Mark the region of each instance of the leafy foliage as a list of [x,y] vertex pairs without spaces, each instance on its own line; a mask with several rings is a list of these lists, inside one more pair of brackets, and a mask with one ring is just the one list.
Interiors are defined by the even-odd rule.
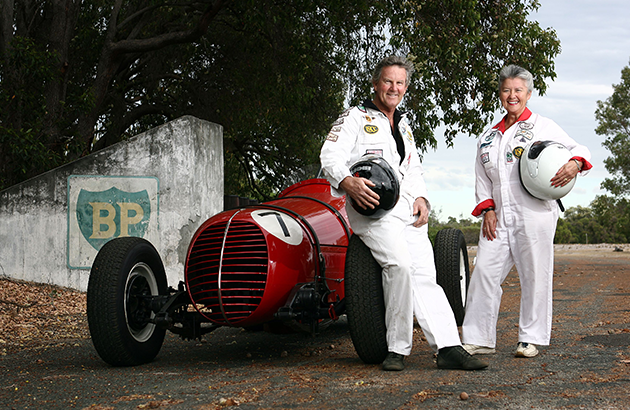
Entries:
[[607,135],[602,145],[611,152],[611,156],[604,160],[605,167],[611,174],[613,178],[605,178],[601,186],[616,196],[627,196],[630,192],[630,158],[628,154],[630,150],[630,67],[624,67],[621,73],[621,82],[613,87],[613,94],[604,102],[598,100],[595,116],[599,123],[595,131],[599,135]]
[[[629,243],[630,239],[630,203],[627,199],[607,196],[597,196],[588,207],[579,206],[568,208],[559,218],[553,243],[563,244]],[[429,236],[432,241],[439,230],[446,228],[453,228],[461,230],[464,234],[467,245],[477,245],[479,237],[482,219],[459,218],[449,217],[447,221],[443,222],[439,220],[440,212],[432,210],[429,217]]]
[[0,63],[0,71],[3,85],[0,89],[0,156],[0,187],[12,181],[19,181],[42,170],[51,168],[59,164],[59,157],[54,148],[55,141],[50,141],[46,135],[44,123],[46,104],[40,99],[47,84],[53,80],[54,74],[49,62],[53,55],[37,45],[30,39],[17,37],[12,48]]
[[429,237],[433,243],[436,235],[439,230],[447,228],[460,229],[463,234],[467,245],[477,245],[478,243],[482,220],[480,219],[473,220],[469,218],[463,218],[460,214],[460,219],[449,216],[447,222],[441,222],[439,219],[440,211],[436,211],[432,209],[429,216]]
[[[332,123],[345,105],[358,103],[371,94],[371,68],[380,58],[393,53],[409,55],[417,69],[404,105],[414,120],[416,142],[421,150],[437,144],[432,130],[444,122],[448,145],[458,133],[478,134],[498,105],[496,76],[505,63],[522,63],[536,75],[536,88],[544,94],[546,78],[555,78],[553,59],[560,49],[555,32],[526,19],[529,13],[539,7],[536,0],[420,0],[371,2],[366,0],[240,0],[128,0],[77,2],[8,0],[0,8],[0,92],[1,189],[45,170],[112,144],[183,115],[192,115],[224,126],[226,193],[265,199],[276,194],[296,172],[318,162],[319,148]],[[16,59],[19,52],[31,56],[24,60]]]
[[[479,134],[500,105],[497,97],[499,68],[507,64],[518,64],[528,68],[534,75],[535,81],[534,85],[541,95],[546,91],[545,78],[555,79],[553,58],[560,52],[560,44],[553,29],[543,29],[536,23],[526,19],[527,15],[539,7],[538,1],[492,1],[460,0],[414,1],[404,1],[400,11],[392,16],[393,45],[398,49],[407,51],[415,64],[417,73],[405,105],[414,114],[416,130],[416,141],[423,150],[428,146],[435,148],[437,143],[432,132],[442,121],[446,127],[446,143],[450,146],[458,133]],[[393,1],[391,7],[397,7]]]
[[568,208],[559,220],[554,243],[627,243],[630,238],[630,205],[626,199],[607,196],[597,196],[588,208],[579,206]]

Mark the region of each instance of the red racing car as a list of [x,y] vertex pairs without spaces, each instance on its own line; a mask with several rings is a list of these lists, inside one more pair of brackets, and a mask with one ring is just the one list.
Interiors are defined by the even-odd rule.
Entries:
[[[194,234],[188,250],[183,281],[174,289],[168,286],[162,261],[154,246],[143,238],[124,237],[111,240],[100,250],[92,266],[87,291],[87,314],[92,341],[100,357],[112,366],[139,365],[153,360],[161,349],[167,329],[186,339],[195,339],[222,326],[266,329],[284,327],[315,333],[324,324],[346,313],[352,340],[358,355],[365,363],[382,363],[387,353],[380,268],[360,239],[352,234],[345,211],[345,198],[332,197],[329,183],[323,179],[311,179],[293,185],[282,192],[278,198],[264,203],[222,212],[208,219]],[[470,275],[465,240],[460,230],[443,229],[436,236],[434,247],[438,283],[444,288],[459,325],[463,321],[465,297]]]

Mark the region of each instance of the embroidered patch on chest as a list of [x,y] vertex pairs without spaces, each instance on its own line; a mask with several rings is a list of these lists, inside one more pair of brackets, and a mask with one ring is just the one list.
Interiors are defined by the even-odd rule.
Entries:
[[368,134],[374,134],[378,132],[379,128],[375,125],[366,124],[364,127],[364,131]]
[[519,124],[519,128],[523,130],[529,130],[533,129],[534,125],[534,124],[526,122],[520,122]]
[[367,149],[364,155],[370,154],[374,155],[383,156],[383,150],[381,149]]
[[525,140],[523,139],[530,140],[532,139],[534,135],[533,132],[526,130],[522,130],[522,129],[517,131],[514,138],[516,139],[520,139],[523,141]]

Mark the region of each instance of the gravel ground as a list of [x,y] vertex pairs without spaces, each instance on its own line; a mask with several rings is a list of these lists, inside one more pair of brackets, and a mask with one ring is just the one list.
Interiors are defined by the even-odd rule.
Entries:
[[[517,359],[512,356],[516,341],[520,289],[516,272],[511,272],[503,286],[504,292],[498,327],[498,354],[489,356],[490,369],[479,372],[436,370],[434,357],[419,328],[415,329],[414,348],[403,372],[385,373],[377,366],[364,365],[357,357],[350,340],[344,316],[316,337],[299,334],[275,334],[223,327],[196,342],[183,341],[169,333],[162,350],[154,362],[133,368],[112,368],[101,361],[91,344],[85,316],[85,294],[74,290],[7,279],[0,280],[0,408],[93,409],[143,409],[152,408],[205,410],[232,407],[244,409],[416,409],[627,409],[630,377],[630,245],[557,245],[554,284],[554,322],[551,347],[540,347],[541,355],[532,359]],[[471,261],[477,250],[472,246],[469,250]]]

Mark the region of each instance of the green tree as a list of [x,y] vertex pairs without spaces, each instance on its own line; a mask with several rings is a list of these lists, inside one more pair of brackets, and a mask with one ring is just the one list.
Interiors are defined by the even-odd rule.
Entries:
[[573,242],[573,235],[570,228],[570,224],[563,218],[559,218],[557,223],[556,232],[554,238],[554,244],[567,244]]
[[630,67],[624,67],[621,73],[621,82],[613,87],[613,94],[604,102],[598,100],[595,116],[599,124],[595,131],[599,135],[605,135],[607,139],[601,144],[611,152],[611,156],[604,160],[605,167],[613,177],[604,179],[601,186],[615,196],[622,196],[630,194],[630,158],[628,154],[630,150]]
[[627,243],[630,239],[630,202],[625,198],[605,196],[598,196],[590,204],[594,218],[608,233],[610,243]]
[[429,216],[429,236],[432,242],[440,229],[450,228],[462,230],[467,245],[477,245],[478,243],[482,220],[480,219],[473,220],[469,218],[463,218],[460,214],[460,219],[450,216],[446,222],[440,222],[439,217],[441,211],[432,209]]
[[[523,63],[535,74],[538,92],[545,93],[545,79],[555,78],[553,59],[560,49],[555,32],[526,19],[538,6],[537,0],[510,0],[492,3],[485,0],[336,1],[272,0],[116,0],[68,1],[8,0],[0,3],[0,134],[1,189],[51,167],[112,144],[187,113],[224,126],[227,193],[265,198],[278,192],[293,173],[318,162],[318,151],[331,124],[346,103],[354,104],[371,95],[370,70],[381,57],[394,53],[410,55],[417,69],[404,105],[414,120],[416,142],[422,150],[437,144],[432,132],[441,122],[447,126],[447,144],[460,132],[478,134],[498,106],[496,76],[505,63]],[[25,48],[37,64],[27,71],[17,55]],[[14,148],[25,142],[29,149]],[[19,74],[22,82],[12,81]]]
[[391,16],[393,37],[392,42],[395,48],[408,52],[415,63],[417,74],[409,93],[405,100],[406,106],[413,114],[417,142],[421,148],[436,147],[433,131],[440,122],[445,125],[446,144],[450,146],[458,133],[478,135],[489,122],[499,106],[498,93],[498,70],[506,64],[519,64],[529,69],[534,75],[534,86],[542,96],[546,89],[545,78],[555,79],[553,60],[560,50],[560,43],[554,30],[541,28],[537,22],[528,20],[527,16],[539,7],[539,1],[510,0],[506,1],[447,0],[416,1],[404,1],[405,7],[400,7],[399,2],[392,2],[391,7],[400,9]]
[[49,62],[52,57],[51,53],[38,46],[30,39],[18,38],[0,61],[0,68],[2,83],[0,90],[0,137],[0,188],[13,182],[22,180],[43,170],[51,168],[61,163],[61,157],[51,145],[45,132],[46,105],[41,99],[47,85],[56,77]]
[[[568,236],[564,229],[567,228],[570,232],[569,239],[569,243],[618,243],[625,242],[625,236],[617,230],[617,218],[611,218],[618,210],[611,210],[612,212],[604,211],[603,207],[610,203],[611,198],[601,197],[597,197],[590,207],[584,207],[580,206],[568,208],[563,215],[563,221],[558,223],[562,230],[560,234],[564,237]],[[565,243],[558,238],[554,243]]]

